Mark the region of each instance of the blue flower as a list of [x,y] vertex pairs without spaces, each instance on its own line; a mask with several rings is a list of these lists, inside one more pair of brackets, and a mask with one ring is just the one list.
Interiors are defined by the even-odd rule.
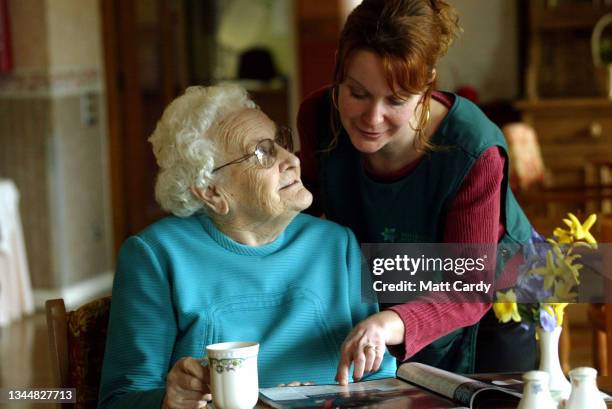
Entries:
[[[553,234],[560,239],[546,239],[533,230],[529,241],[521,246],[522,259],[516,271],[507,274],[517,273],[516,284],[512,290],[507,290],[507,294],[513,291],[512,314],[516,310],[520,316],[520,320],[539,325],[547,332],[552,332],[563,320],[563,309],[569,301],[575,298],[575,290],[579,282],[579,271],[584,265],[574,262],[582,255],[578,252],[574,253],[575,248],[581,246],[596,248],[596,242],[588,231],[597,218],[593,215],[582,225],[573,214],[568,214],[569,219],[564,219],[565,224],[570,228],[570,232],[558,228]],[[507,318],[508,308],[501,305],[494,306],[494,310],[498,318],[502,316]],[[504,303],[498,300],[493,304]],[[520,327],[526,328],[527,324]]]
[[520,274],[519,276],[517,285],[515,289],[517,300],[520,303],[533,303],[542,302],[552,296],[553,288],[545,289],[544,286],[544,277],[540,275],[530,274]]
[[547,312],[544,308],[540,308],[540,324],[543,329],[548,332],[553,332],[555,329],[557,325],[556,317]]
[[532,226],[531,238],[530,239],[530,243],[541,243],[546,242],[546,238],[538,233]]

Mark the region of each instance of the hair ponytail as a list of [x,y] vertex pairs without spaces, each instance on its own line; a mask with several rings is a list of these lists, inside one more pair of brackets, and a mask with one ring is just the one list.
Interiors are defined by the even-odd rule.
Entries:
[[438,20],[441,33],[440,38],[440,53],[438,57],[444,56],[458,35],[462,33],[463,31],[459,24],[459,18],[455,9],[444,0],[430,0],[432,9],[435,13],[436,17]]

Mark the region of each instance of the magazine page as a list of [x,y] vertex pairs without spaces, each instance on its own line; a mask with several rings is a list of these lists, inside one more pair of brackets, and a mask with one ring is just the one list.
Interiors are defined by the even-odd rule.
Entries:
[[[401,365],[397,371],[397,376],[402,379],[425,388],[449,398],[453,399],[456,391],[462,384],[474,382],[474,380],[461,375],[450,372],[423,364],[414,362],[410,362]],[[463,404],[469,404],[469,400],[465,402],[460,402]]]
[[322,385],[287,387],[265,388],[260,389],[260,400],[264,404],[277,409],[300,409],[313,408],[336,409],[363,407],[382,409],[394,409],[419,408],[425,409],[442,408],[457,409],[457,405],[451,401],[435,395],[398,379],[388,378],[386,379],[357,382],[344,386],[336,385]]
[[433,367],[419,363],[405,363],[398,368],[397,376],[409,382],[444,396],[470,408],[487,407],[494,407],[502,403],[519,402],[521,394],[506,388],[499,387]]
[[455,392],[454,399],[460,402],[469,402],[469,407],[474,409],[493,408],[507,407],[508,403],[517,406],[523,394],[510,389],[498,387],[478,381],[473,381],[460,385]]

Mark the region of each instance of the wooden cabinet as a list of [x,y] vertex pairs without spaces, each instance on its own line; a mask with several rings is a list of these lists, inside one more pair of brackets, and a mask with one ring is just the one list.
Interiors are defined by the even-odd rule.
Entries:
[[[525,91],[528,99],[606,96],[607,92],[606,85],[607,71],[603,68],[594,67],[591,49],[591,34],[596,23],[604,15],[612,12],[612,1],[606,0],[529,0],[524,8],[528,14],[526,30],[527,48],[527,63],[525,75]],[[612,35],[607,31],[602,38],[607,41],[612,41]]]
[[527,34],[527,51],[524,80],[526,99],[515,104],[525,122],[533,126],[538,136],[546,172],[544,187],[540,191],[517,194],[530,218],[556,224],[561,216],[568,211],[579,213],[612,211],[610,200],[612,188],[612,100],[604,97],[606,91],[599,80],[599,69],[594,66],[591,51],[590,39],[592,30],[601,16],[612,11],[612,1],[600,0],[531,0],[525,4],[528,13]]
[[298,47],[297,51],[300,76],[300,101],[307,95],[320,88],[330,84],[335,62],[335,54],[344,17],[343,2],[339,0],[299,0],[295,3],[296,11],[296,36]]
[[[578,192],[590,187],[595,188],[612,182],[606,179],[604,168],[612,164],[612,100],[602,99],[551,99],[549,100],[527,101],[518,102],[516,106],[522,111],[523,120],[533,126],[537,133],[546,170],[544,186],[548,189],[557,191]],[[569,204],[587,212],[583,197],[576,193],[576,200]]]
[[529,192],[517,192],[520,201],[532,222],[544,232],[550,233],[568,211],[578,214],[603,213],[612,213],[612,100],[597,98],[583,99],[547,99],[517,102],[516,106],[522,113],[523,120],[533,126],[538,136],[545,168],[545,176],[542,188]]

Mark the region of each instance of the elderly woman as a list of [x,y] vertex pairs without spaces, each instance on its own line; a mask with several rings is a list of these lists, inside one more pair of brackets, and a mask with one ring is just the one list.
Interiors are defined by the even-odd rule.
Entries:
[[[341,344],[354,325],[377,311],[377,306],[361,303],[359,246],[350,230],[333,223],[299,213],[311,204],[312,196],[300,181],[300,162],[291,150],[291,138],[258,109],[243,89],[233,86],[192,87],[168,106],[150,139],[160,168],[156,186],[156,197],[162,207],[174,214],[150,226],[124,243],[119,253],[100,394],[100,408],[197,408],[208,395],[209,371],[200,364],[206,345],[223,341],[252,340],[260,342],[259,369],[260,387],[268,387],[294,380],[333,383],[340,354]],[[395,362],[385,351],[372,351],[362,356],[368,367],[382,365],[372,378],[394,376]]]

